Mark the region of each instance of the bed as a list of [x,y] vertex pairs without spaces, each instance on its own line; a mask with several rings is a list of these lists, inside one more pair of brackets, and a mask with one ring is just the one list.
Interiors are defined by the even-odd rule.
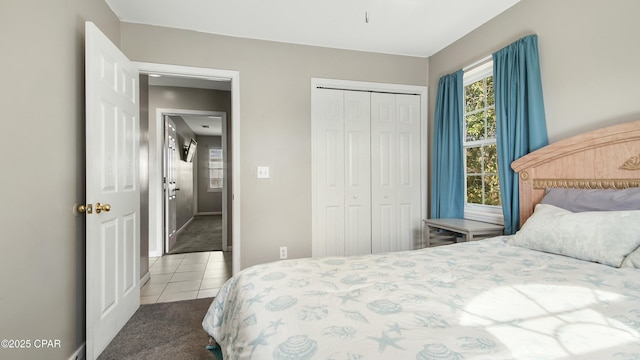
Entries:
[[204,317],[203,327],[211,338],[210,349],[218,359],[333,359],[337,360],[376,359],[640,359],[640,190],[640,125],[639,121],[593,131],[552,144],[514,162],[512,166],[520,178],[521,230],[515,235],[418,250],[353,257],[333,257],[287,260],[250,267],[235,275],[225,283]]

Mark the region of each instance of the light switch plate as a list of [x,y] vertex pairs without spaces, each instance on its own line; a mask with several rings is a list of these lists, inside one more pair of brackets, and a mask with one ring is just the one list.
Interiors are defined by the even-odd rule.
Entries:
[[257,168],[257,178],[262,178],[260,179],[268,178],[270,177],[269,172],[269,167],[259,166]]

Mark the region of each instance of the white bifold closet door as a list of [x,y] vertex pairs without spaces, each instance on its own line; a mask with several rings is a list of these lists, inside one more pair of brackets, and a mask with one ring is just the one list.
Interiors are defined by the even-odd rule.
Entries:
[[312,110],[313,163],[312,256],[346,256],[415,249],[421,244],[420,127],[420,96],[330,89],[314,89]]
[[368,92],[318,89],[313,103],[313,136],[315,145],[313,171],[315,177],[314,206],[312,211],[314,219],[313,244],[313,256],[347,256],[371,253],[370,162],[370,96]]
[[372,248],[372,253],[418,249],[422,241],[421,222],[421,200],[420,167],[421,159],[420,148],[420,97],[416,95],[371,93],[371,164]]

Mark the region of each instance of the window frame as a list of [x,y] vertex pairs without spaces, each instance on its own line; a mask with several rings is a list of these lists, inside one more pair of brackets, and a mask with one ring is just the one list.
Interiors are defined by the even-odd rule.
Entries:
[[462,146],[464,170],[464,192],[465,190],[464,215],[464,219],[474,220],[503,225],[504,221],[503,211],[501,206],[479,204],[467,203],[467,166],[466,149],[470,147],[475,147],[493,144],[497,144],[497,139],[493,139],[489,140],[485,139],[467,142],[466,137],[466,118],[467,114],[466,107],[466,87],[471,84],[488,77],[493,76],[493,59],[488,60],[476,66],[469,70],[465,70],[463,76],[463,97],[464,101],[462,142]]
[[[222,147],[212,146],[208,148],[207,168],[208,167],[208,180],[207,192],[222,192],[224,184],[224,153]],[[219,159],[220,167],[212,167],[212,151],[219,151],[220,156]],[[220,171],[220,177],[214,177],[220,180],[220,187],[212,187],[211,185],[214,178],[213,173],[215,171]]]

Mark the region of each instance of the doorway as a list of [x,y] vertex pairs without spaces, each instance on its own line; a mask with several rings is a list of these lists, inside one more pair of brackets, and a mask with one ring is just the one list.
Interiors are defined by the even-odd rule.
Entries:
[[162,180],[164,187],[163,197],[164,203],[164,245],[163,254],[170,254],[215,251],[230,251],[228,244],[228,172],[230,168],[227,163],[228,154],[227,143],[227,113],[222,111],[159,109],[160,119],[155,120],[163,123],[164,129],[163,154],[164,158]]
[[[232,179],[228,182],[230,186],[228,205],[230,218],[228,239],[232,242],[232,274],[240,272],[241,266],[240,252],[241,248],[240,219],[240,133],[239,73],[235,71],[199,68],[171,65],[147,63],[135,63],[142,73],[153,74],[158,74],[183,80],[218,81],[227,81],[230,86],[231,106],[229,124],[231,128],[228,132],[230,145],[227,147],[229,151],[228,163],[231,168],[229,174]],[[149,144],[149,245],[148,256],[153,257],[161,256],[164,248],[163,229],[162,170],[162,159],[159,155],[162,151],[163,127],[156,121],[150,121],[148,130]],[[159,111],[156,109],[156,119]]]

